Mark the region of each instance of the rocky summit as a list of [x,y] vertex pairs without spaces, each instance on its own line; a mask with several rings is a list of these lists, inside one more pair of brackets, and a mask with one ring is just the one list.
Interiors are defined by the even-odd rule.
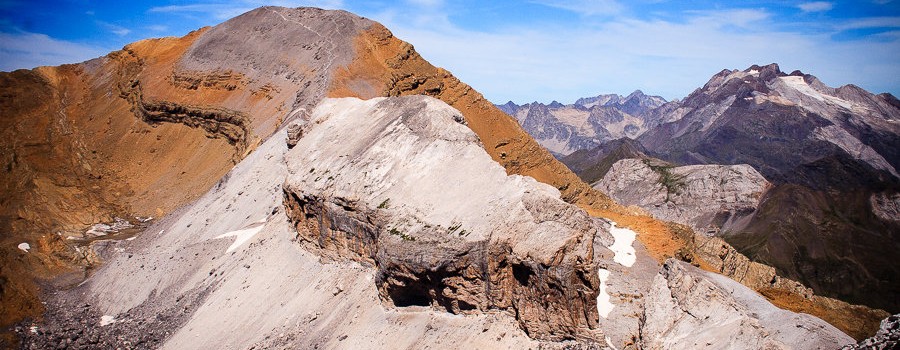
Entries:
[[[85,63],[0,73],[5,138],[0,141],[7,159],[2,217],[2,319],[4,347],[32,349],[337,348],[610,348],[614,349],[837,348],[875,334],[848,335],[870,310],[815,295],[812,290],[743,255],[716,236],[700,242],[689,227],[662,222],[633,207],[624,207],[579,179],[533,139],[515,121],[447,71],[431,65],[382,25],[346,12],[304,8],[262,7],[183,37],[145,40]],[[744,212],[765,182],[734,182],[730,172],[752,176],[751,168],[668,170],[704,188],[721,178],[732,197],[701,204],[714,190],[667,200],[696,205],[695,227],[718,223],[724,209]],[[621,102],[622,113],[636,113],[648,104]],[[883,196],[883,215],[892,215],[892,196]],[[638,161],[653,172],[658,163]],[[581,101],[593,109],[604,102]],[[672,221],[686,213],[675,209]],[[619,162],[607,174],[619,173]]]

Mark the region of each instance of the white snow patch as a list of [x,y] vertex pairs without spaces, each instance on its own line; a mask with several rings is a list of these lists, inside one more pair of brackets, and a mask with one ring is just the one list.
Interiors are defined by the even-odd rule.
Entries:
[[615,222],[610,221],[611,224],[610,233],[614,238],[614,242],[609,248],[615,253],[613,260],[618,263],[626,267],[631,267],[636,261],[636,253],[633,244],[636,237],[636,232],[626,228],[617,228]]
[[614,346],[614,345],[609,337],[610,336],[605,336],[605,341],[608,346],[612,349],[614,350],[618,350],[618,348]]
[[136,237],[137,236],[133,236],[131,237],[126,239],[126,241],[131,241],[135,239]]
[[31,326],[29,329],[29,331],[33,334],[37,334],[38,332],[38,327],[36,326]]
[[600,290],[599,294],[597,298],[597,306],[599,315],[606,319],[614,307],[610,300],[610,296],[607,292],[607,287],[606,282],[610,276],[610,272],[606,269],[600,268],[598,271],[598,275],[600,282]]
[[114,317],[115,316],[103,315],[100,320],[100,326],[105,326],[116,322],[116,321]]
[[229,232],[216,237],[214,239],[219,239],[232,236],[236,237],[234,242],[226,251],[226,253],[232,252],[245,243],[258,233],[264,228],[266,220],[262,218],[262,220],[255,223],[247,228]]
[[117,233],[122,230],[134,227],[130,222],[124,219],[117,217],[115,217],[113,222],[109,223],[98,223],[91,226],[85,233],[85,234],[93,236],[104,236],[111,233]]
[[28,253],[31,248],[29,244],[30,243],[24,242],[17,245],[18,249],[22,250],[27,253]]
[[853,109],[853,104],[851,102],[834,96],[826,95],[816,90],[807,83],[802,76],[787,76],[779,78],[785,85],[794,89],[803,94],[818,100],[845,108],[849,110]]

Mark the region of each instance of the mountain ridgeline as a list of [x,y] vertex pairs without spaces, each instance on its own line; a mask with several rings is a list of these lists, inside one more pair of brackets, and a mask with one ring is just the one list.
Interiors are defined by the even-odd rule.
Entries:
[[666,103],[662,97],[645,95],[642,91],[638,90],[626,96],[610,94],[578,99],[574,104],[564,105],[555,101],[547,105],[537,102],[528,103],[520,106],[510,101],[497,107],[518,120],[524,129],[558,158],[579,150],[591,149],[609,141],[625,137],[635,138],[659,122],[647,118],[648,112]]
[[[644,112],[644,119],[658,122],[630,140],[613,140],[593,149],[574,152],[561,160],[582,177],[623,204],[638,205],[657,215],[723,238],[753,260],[775,266],[781,275],[803,282],[818,293],[895,312],[900,311],[900,267],[893,260],[900,247],[900,182],[897,170],[900,165],[900,102],[890,94],[874,95],[852,84],[832,89],[813,76],[797,71],[786,74],[775,64],[739,70],[723,70],[683,100],[669,102]],[[722,185],[737,180],[734,172],[699,168],[690,171],[696,179],[708,179],[697,183],[676,167],[686,165],[747,165],[745,187],[755,195],[734,200],[748,204],[738,210],[722,203],[699,223],[695,209],[700,197],[713,203],[728,196]],[[640,162],[616,167],[616,162],[628,158],[642,158],[655,171],[643,172]],[[645,180],[636,173],[667,186],[639,186]],[[654,197],[655,191],[671,192],[668,196]],[[765,180],[759,181],[749,174],[761,174]],[[702,197],[698,191],[712,191]],[[547,142],[550,150],[557,144]]]

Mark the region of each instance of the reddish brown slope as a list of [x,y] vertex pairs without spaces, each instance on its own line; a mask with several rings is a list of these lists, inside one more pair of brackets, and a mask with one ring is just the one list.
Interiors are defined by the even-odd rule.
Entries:
[[[352,55],[352,38],[371,22],[343,12],[309,9],[259,8],[212,28],[201,29],[181,38],[150,39],[131,44],[104,57],[79,64],[0,73],[0,148],[5,168],[0,177],[0,244],[0,327],[4,328],[26,317],[37,317],[41,312],[36,281],[49,283],[65,272],[79,272],[92,263],[64,237],[82,235],[88,226],[118,217],[149,216],[160,217],[202,195],[257,144],[277,130],[291,112],[315,104],[322,96],[332,67],[342,64]],[[27,253],[15,247],[25,241],[33,248]]]

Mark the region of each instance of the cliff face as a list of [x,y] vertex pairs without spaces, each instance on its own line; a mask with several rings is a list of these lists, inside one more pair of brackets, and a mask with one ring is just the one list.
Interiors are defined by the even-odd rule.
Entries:
[[[484,152],[476,135],[466,127],[459,112],[436,100],[420,97],[374,99],[361,103],[350,99],[324,102],[308,123],[310,130],[288,154],[287,164],[290,174],[284,187],[287,213],[302,238],[327,252],[374,265],[378,273],[375,281],[382,299],[396,306],[433,305],[456,314],[499,309],[513,313],[524,330],[535,338],[556,340],[571,339],[584,330],[596,328],[597,260],[613,256],[607,248],[595,253],[593,241],[599,227],[584,212],[559,200],[559,191],[527,177],[509,175]],[[328,135],[343,135],[341,140],[329,140]]]
[[[803,314],[794,314],[774,307],[758,294],[745,289],[733,280],[694,268],[683,262],[668,260],[655,279],[648,297],[649,306],[644,313],[647,323],[644,328],[644,346],[651,348],[682,349],[759,348],[792,348],[809,349],[830,348],[836,343],[846,343],[853,340],[849,336],[834,333],[834,327],[816,318]],[[810,336],[806,329],[819,329],[820,333]],[[686,309],[697,311],[688,313],[678,312]],[[708,331],[696,332],[697,328]]]
[[618,202],[624,205],[636,205],[648,211],[655,217],[663,220],[677,222],[691,227],[695,232],[708,235],[717,235],[724,231],[740,230],[746,223],[747,219],[757,208],[764,193],[771,185],[762,175],[748,165],[723,166],[719,165],[698,165],[677,167],[654,160],[626,159],[615,163],[603,179],[595,184],[595,188],[608,194]]

